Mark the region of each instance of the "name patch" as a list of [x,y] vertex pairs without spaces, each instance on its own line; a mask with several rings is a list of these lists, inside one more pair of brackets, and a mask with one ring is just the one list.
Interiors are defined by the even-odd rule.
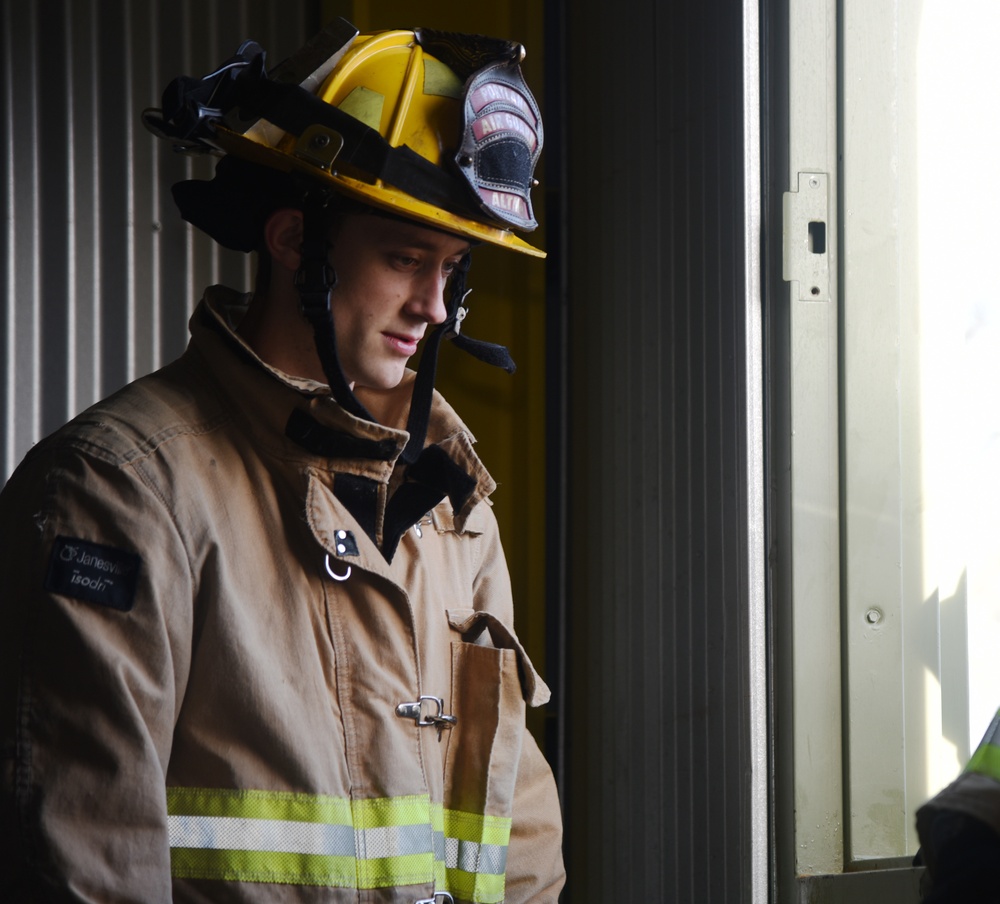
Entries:
[[53,546],[45,587],[48,591],[121,611],[129,611],[133,608],[141,560],[135,553],[74,538],[57,537]]

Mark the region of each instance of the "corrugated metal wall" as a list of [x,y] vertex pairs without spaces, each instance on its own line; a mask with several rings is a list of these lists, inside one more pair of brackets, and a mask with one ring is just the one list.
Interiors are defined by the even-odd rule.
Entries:
[[176,356],[186,344],[188,315],[204,286],[212,282],[247,285],[247,257],[225,252],[179,220],[166,187],[182,178],[210,176],[210,162],[178,156],[142,127],[138,113],[144,106],[157,106],[163,86],[177,74],[202,75],[232,53],[245,37],[258,37],[274,63],[298,47],[318,23],[318,4],[253,2],[249,0],[167,0],[141,3],[130,0],[2,0],[0,7],[0,169],[6,205],[0,262],[3,308],[0,318],[0,408],[0,482],[4,481],[30,445],[94,401]]
[[611,16],[605,3],[574,3],[568,21],[568,273],[570,409],[569,628],[569,844],[573,901],[735,902],[752,900],[751,795],[747,460],[742,3],[728,0],[664,4],[655,0],[624,0]]

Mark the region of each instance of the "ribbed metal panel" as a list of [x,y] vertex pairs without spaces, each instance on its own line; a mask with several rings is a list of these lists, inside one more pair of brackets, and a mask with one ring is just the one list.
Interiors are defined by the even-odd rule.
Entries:
[[617,5],[611,22],[605,4],[574,5],[568,28],[568,225],[570,418],[569,619],[569,841],[572,901],[733,902],[752,900],[751,766],[760,767],[751,748],[748,567],[746,243],[744,233],[743,3],[729,0],[664,4],[653,0],[627,0]]
[[318,23],[318,4],[237,0],[138,2],[131,0],[0,0],[0,175],[7,193],[0,274],[2,285],[0,404],[4,412],[0,438],[0,481],[5,479],[30,445],[94,401],[176,356],[186,344],[188,315],[204,286],[215,281],[248,286],[248,262],[245,256],[225,252],[181,221],[169,195],[169,184],[184,178],[210,176],[211,162],[180,157],[143,128],[138,115],[145,106],[158,106],[162,88],[177,74],[203,75],[232,53],[245,37],[254,37],[266,47],[273,64],[298,47]]

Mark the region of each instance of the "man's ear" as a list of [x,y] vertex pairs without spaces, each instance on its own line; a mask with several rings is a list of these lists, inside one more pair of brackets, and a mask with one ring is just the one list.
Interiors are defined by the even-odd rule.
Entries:
[[264,229],[264,238],[265,246],[274,263],[292,272],[298,271],[301,260],[301,249],[303,237],[303,212],[294,208],[280,208],[272,213],[266,221]]

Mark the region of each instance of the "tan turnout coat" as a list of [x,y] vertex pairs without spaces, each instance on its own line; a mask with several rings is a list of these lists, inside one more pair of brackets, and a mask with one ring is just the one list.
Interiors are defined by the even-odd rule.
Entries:
[[[447,889],[457,901],[555,901],[563,880],[559,810],[551,773],[524,725],[525,706],[542,704],[549,695],[513,632],[509,577],[488,497],[495,485],[473,450],[473,439],[444,400],[436,396],[427,440],[439,450],[413,491],[402,492],[397,460],[408,434],[348,416],[317,383],[287,377],[263,364],[229,331],[223,311],[237,296],[216,288],[192,316],[192,342],[182,358],[91,409],[34,449],[0,496],[3,596],[0,605],[0,693],[3,769],[0,779],[0,900],[45,900],[40,889],[66,887],[53,901],[417,901]],[[405,424],[408,390],[363,396],[383,423]]]

